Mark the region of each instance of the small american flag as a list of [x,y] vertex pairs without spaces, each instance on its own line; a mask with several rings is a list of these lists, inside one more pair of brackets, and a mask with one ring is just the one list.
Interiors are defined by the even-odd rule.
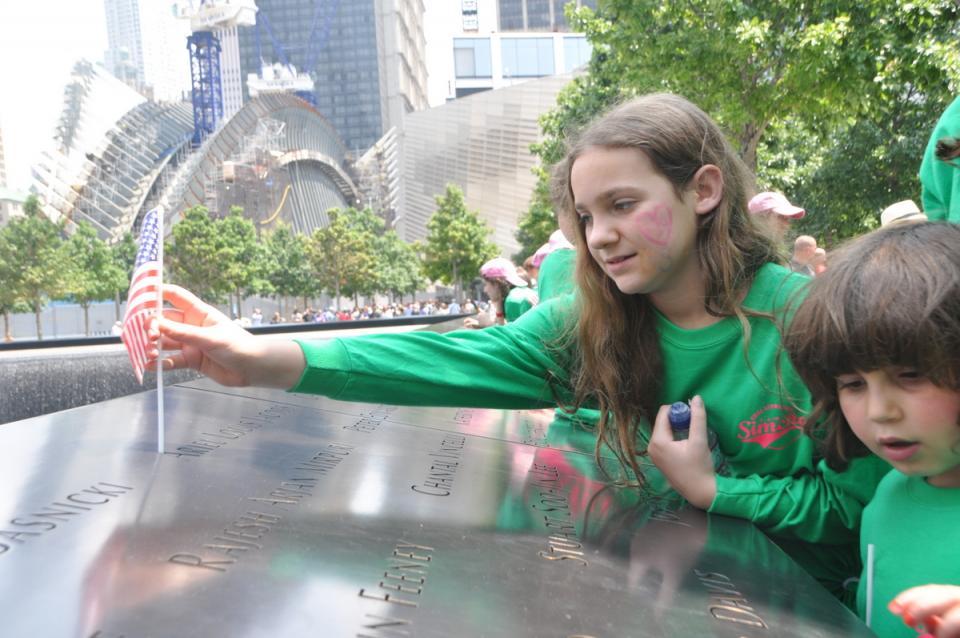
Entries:
[[158,294],[162,280],[162,264],[159,256],[161,247],[161,221],[159,209],[152,209],[144,216],[141,226],[140,240],[133,274],[128,296],[121,338],[127,349],[138,381],[142,386],[144,367],[147,361],[146,350],[149,342],[147,332],[147,327],[150,319],[156,312],[158,305]]

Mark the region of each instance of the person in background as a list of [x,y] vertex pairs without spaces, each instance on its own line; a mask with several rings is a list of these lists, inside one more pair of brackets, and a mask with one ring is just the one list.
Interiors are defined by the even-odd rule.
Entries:
[[511,261],[505,258],[499,257],[488,261],[481,266],[480,273],[484,281],[484,293],[488,296],[492,312],[479,315],[475,318],[469,317],[464,320],[464,326],[468,328],[483,328],[492,325],[502,325],[514,321],[538,303],[537,295],[529,288],[527,280],[520,275]]
[[263,317],[262,313],[259,307],[254,309],[251,315],[251,326],[258,326],[262,325]]
[[894,224],[859,238],[833,254],[829,271],[810,284],[808,297],[799,305],[783,340],[792,364],[811,390],[814,408],[805,425],[809,434],[824,443],[824,456],[831,467],[842,471],[853,459],[876,455],[892,465],[863,514],[860,545],[864,568],[857,591],[857,612],[881,638],[916,638],[920,624],[936,638],[960,638],[960,226],[943,223]]
[[923,209],[930,220],[944,220],[960,224],[960,167],[958,163],[960,156],[960,97],[957,97],[946,109],[935,126],[925,150],[919,173]]
[[793,205],[782,193],[768,191],[759,193],[750,199],[748,206],[750,214],[767,223],[777,237],[783,242],[792,222],[805,216],[806,212],[803,208]]
[[534,254],[525,259],[521,268],[518,268],[518,273],[528,282],[528,286],[533,290],[538,289],[539,283],[539,262],[535,262]]
[[929,218],[917,207],[916,203],[911,200],[904,200],[887,206],[881,213],[881,227],[897,223],[925,221]]
[[576,253],[574,247],[566,237],[562,230],[558,229],[552,233],[547,243],[542,246],[537,250],[532,259],[534,264],[539,268],[539,287],[538,292],[541,302],[574,291],[574,272]]
[[790,267],[793,271],[809,277],[815,276],[815,271],[812,265],[816,255],[817,245],[815,238],[807,235],[802,235],[796,238],[792,255],[789,264]]
[[827,254],[824,248],[818,247],[816,250],[810,265],[814,273],[814,276],[818,276],[827,270]]

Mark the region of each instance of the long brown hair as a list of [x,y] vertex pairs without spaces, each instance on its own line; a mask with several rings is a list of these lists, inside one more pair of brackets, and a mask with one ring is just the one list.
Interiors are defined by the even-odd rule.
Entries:
[[[569,174],[575,161],[588,147],[633,148],[645,154],[681,197],[699,169],[707,164],[718,166],[723,176],[723,197],[714,210],[697,218],[696,251],[704,278],[706,311],[717,317],[738,316],[749,340],[749,325],[739,301],[762,265],[781,259],[775,241],[768,230],[755,223],[747,212],[747,203],[754,190],[752,175],[712,119],[688,100],[671,94],[650,94],[618,105],[590,125],[569,145],[566,157],[554,168],[552,193],[560,214],[575,215]],[[663,365],[654,308],[645,294],[623,294],[588,253],[583,226],[578,225],[576,278],[579,288],[575,345],[576,359],[574,376],[575,406],[592,397],[601,407],[596,454],[599,461],[602,444],[612,448],[624,469],[631,468],[639,481],[644,481],[636,457],[646,453],[636,447],[638,428],[655,417],[662,387]]]
[[808,293],[795,312],[783,338],[784,349],[813,396],[813,410],[806,423],[807,432],[822,441],[825,459],[832,468],[842,471],[852,458],[866,455],[869,451],[851,430],[840,409],[836,380],[838,375],[898,366],[915,369],[939,386],[954,389],[960,388],[960,227],[950,223],[913,223],[891,225],[859,238],[831,255],[829,270],[813,280]]

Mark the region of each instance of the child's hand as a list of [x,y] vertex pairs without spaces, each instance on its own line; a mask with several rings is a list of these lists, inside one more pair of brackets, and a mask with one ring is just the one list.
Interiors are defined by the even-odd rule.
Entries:
[[[196,370],[224,385],[233,386],[260,385],[273,387],[288,388],[296,384],[302,374],[305,364],[301,349],[295,342],[261,339],[254,336],[236,324],[222,313],[179,286],[165,285],[163,289],[164,300],[169,302],[176,308],[165,310],[163,319],[152,321],[149,333],[152,340],[162,344],[162,348],[173,352],[162,357],[164,370],[188,368]],[[157,346],[149,348],[147,369],[155,370],[160,353]]]
[[900,593],[888,606],[891,612],[902,617],[904,623],[912,627],[922,624],[930,634],[938,638],[960,638],[960,586],[944,585],[925,585],[911,588]]
[[666,477],[674,489],[693,505],[702,509],[708,509],[716,496],[716,482],[714,466],[708,445],[705,407],[701,398],[697,396],[691,400],[691,421],[688,440],[674,441],[673,434],[669,421],[669,405],[661,406],[655,421],[648,448],[650,458]]

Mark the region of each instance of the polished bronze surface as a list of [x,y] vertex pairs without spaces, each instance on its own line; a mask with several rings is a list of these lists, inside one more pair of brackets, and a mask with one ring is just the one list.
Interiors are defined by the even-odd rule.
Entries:
[[201,381],[166,389],[166,454],[155,453],[156,395],[151,392],[0,426],[0,458],[6,479],[0,489],[0,604],[5,610],[2,636],[133,638],[143,636],[343,636],[355,637],[458,636],[870,636],[869,632],[751,524],[689,509],[654,476],[646,491],[609,487],[595,466],[589,432],[572,435],[568,421],[551,424],[552,412],[408,408],[343,402],[265,390],[229,390]]

